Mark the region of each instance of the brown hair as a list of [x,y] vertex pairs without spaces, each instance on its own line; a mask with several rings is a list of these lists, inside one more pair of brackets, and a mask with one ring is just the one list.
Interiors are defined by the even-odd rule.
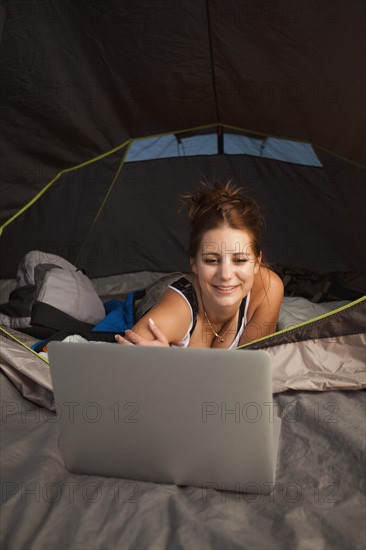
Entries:
[[235,187],[230,181],[225,184],[216,183],[212,184],[201,182],[201,186],[197,191],[180,196],[184,207],[188,209],[188,215],[191,225],[191,230],[189,242],[189,254],[193,259],[197,255],[204,233],[210,230],[215,229],[223,225],[227,225],[233,229],[242,230],[249,232],[252,238],[252,246],[256,257],[260,257],[261,249],[260,239],[262,226],[264,225],[264,219],[256,202],[250,197],[244,194],[241,187]]

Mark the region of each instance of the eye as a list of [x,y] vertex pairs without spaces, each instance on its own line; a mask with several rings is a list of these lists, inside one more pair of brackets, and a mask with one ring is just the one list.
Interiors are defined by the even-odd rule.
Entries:
[[233,261],[236,263],[246,263],[248,260],[245,258],[237,258]]
[[214,258],[204,258],[203,261],[204,263],[209,264],[214,264],[218,263],[218,260]]

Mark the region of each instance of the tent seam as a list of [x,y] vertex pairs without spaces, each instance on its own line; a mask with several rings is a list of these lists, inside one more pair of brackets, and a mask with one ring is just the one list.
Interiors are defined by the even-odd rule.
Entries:
[[213,48],[211,28],[211,24],[209,4],[209,0],[206,0],[206,9],[207,25],[208,33],[209,49],[210,55],[211,73],[211,77],[213,93],[215,105],[215,109],[217,122],[219,124],[220,120],[220,116],[217,95],[216,82],[214,64]]

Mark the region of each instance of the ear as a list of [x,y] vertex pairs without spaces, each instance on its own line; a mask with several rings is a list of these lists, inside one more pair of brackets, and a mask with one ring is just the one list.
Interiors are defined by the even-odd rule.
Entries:
[[262,259],[262,252],[260,252],[260,254],[257,259],[255,264],[254,271],[255,274],[259,272],[260,267]]
[[191,268],[193,273],[197,274],[197,267],[196,262],[194,258],[190,257],[190,262]]

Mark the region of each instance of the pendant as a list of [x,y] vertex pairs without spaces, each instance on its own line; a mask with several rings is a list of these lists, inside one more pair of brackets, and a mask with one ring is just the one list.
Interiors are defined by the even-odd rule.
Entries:
[[219,336],[217,337],[219,342],[219,343],[223,343],[224,341],[223,337]]

